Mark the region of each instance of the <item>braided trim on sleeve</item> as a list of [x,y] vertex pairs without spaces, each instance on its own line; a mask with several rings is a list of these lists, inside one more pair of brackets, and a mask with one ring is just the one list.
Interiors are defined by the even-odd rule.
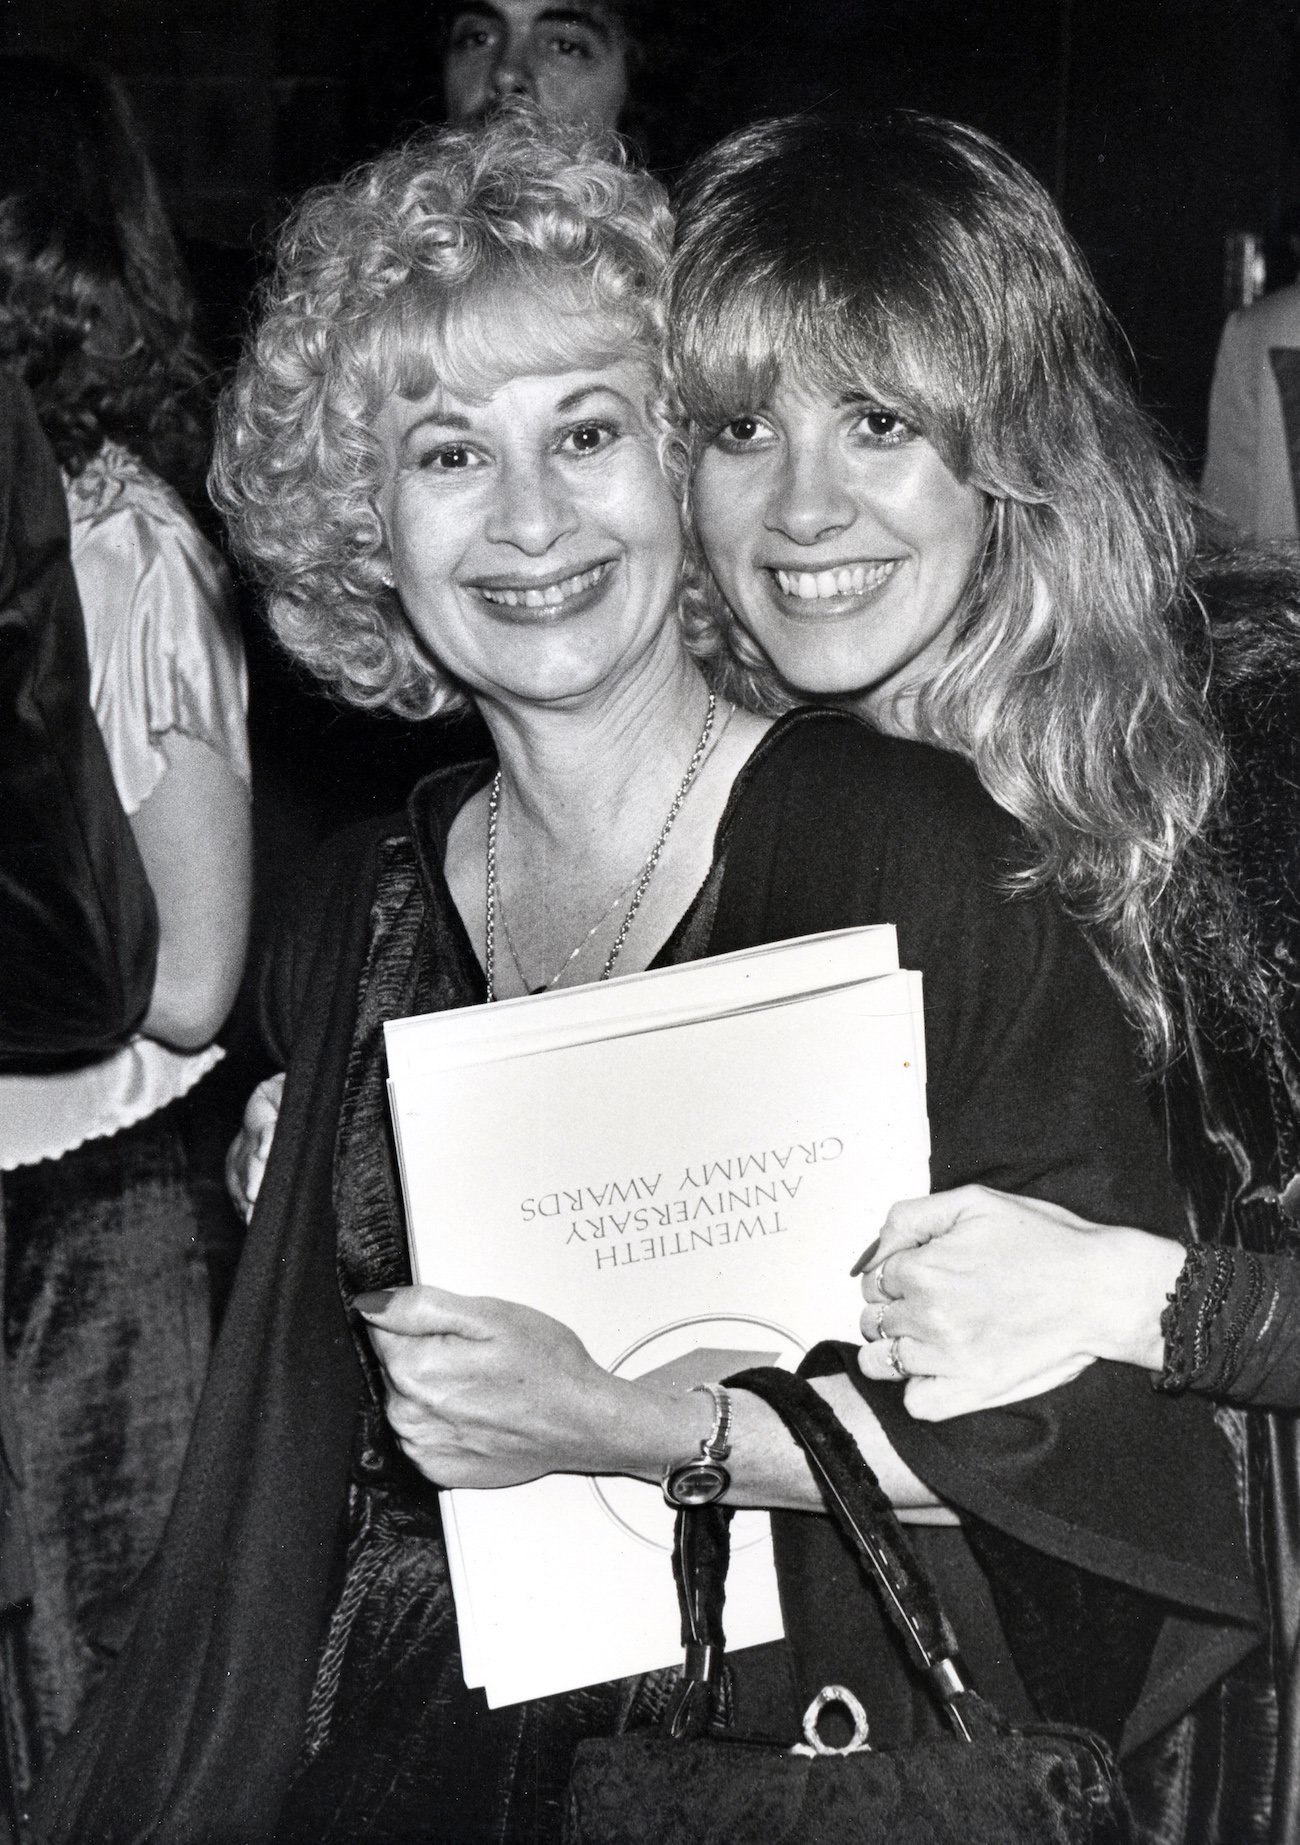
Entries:
[[1161,1330],[1165,1340],[1165,1363],[1155,1387],[1175,1395],[1192,1388],[1219,1396],[1229,1392],[1240,1371],[1249,1330],[1258,1317],[1267,1290],[1266,1273],[1260,1260],[1250,1252],[1218,1246],[1194,1245],[1188,1248],[1183,1266],[1161,1316]]

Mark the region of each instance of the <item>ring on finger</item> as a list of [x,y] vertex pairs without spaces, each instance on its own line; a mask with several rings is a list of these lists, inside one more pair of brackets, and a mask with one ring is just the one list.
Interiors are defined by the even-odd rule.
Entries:
[[887,1354],[889,1364],[899,1379],[905,1381],[910,1378],[910,1374],[900,1356],[900,1337],[894,1337],[889,1340]]
[[888,1309],[889,1302],[884,1301],[872,1303],[875,1316],[875,1337],[880,1340],[885,1337],[883,1330],[883,1320]]
[[886,1269],[891,1258],[887,1258],[876,1270],[875,1281],[877,1289],[887,1302],[902,1297],[891,1292],[885,1284]]

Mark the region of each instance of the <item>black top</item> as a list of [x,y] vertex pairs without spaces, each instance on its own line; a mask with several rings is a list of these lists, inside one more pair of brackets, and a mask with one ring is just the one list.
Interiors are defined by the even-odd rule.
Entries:
[[[299,1752],[318,1651],[342,1577],[354,1428],[366,1391],[337,1286],[336,1132],[357,1041],[357,993],[373,939],[376,863],[409,837],[420,862],[408,999],[416,1009],[482,999],[482,981],[440,871],[446,827],[482,769],[437,776],[416,791],[409,819],[345,835],[323,859],[302,926],[275,963],[268,994],[273,1039],[290,1058],[280,1123],[150,1598],[122,1657],[59,1758],[38,1804],[36,1839],[193,1845],[220,1837],[267,1838]],[[935,1185],[981,1180],[1057,1200],[1091,1215],[1167,1230],[1173,1214],[1157,1134],[1136,1077],[1131,1039],[1094,957],[1048,897],[1007,900],[1001,886],[1023,849],[1020,834],[954,757],[882,737],[842,714],[796,712],[772,728],[740,777],[720,826],[706,949],[711,954],[827,928],[892,920],[898,927],[902,962],[924,972]],[[1130,1741],[1166,1723],[1252,1643],[1253,1597],[1236,1517],[1231,1465],[1206,1403],[1160,1400],[1136,1371],[1099,1364],[1076,1383],[1028,1404],[935,1426],[911,1422],[896,1389],[860,1382],[901,1456],[941,1495],[1014,1542],[1172,1604],[1130,1729]]]
[[84,629],[71,562],[67,509],[58,469],[24,386],[0,369],[0,1070],[31,1072],[94,1059],[126,1041],[147,1011],[154,979],[158,924],[153,896],[117,794],[92,709]]

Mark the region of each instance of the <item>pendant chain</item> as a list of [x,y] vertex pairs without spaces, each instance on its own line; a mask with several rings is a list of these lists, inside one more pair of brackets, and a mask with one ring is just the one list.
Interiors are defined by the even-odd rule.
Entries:
[[[710,691],[703,730],[656,839],[634,883],[631,898],[598,978],[602,981],[609,979],[657,868],[670,833],[707,752],[713,728],[717,703],[716,695]],[[498,769],[489,793],[486,865],[485,942],[486,997],[489,1003],[495,1002],[496,923],[499,916],[509,952],[525,988],[529,985],[511,937],[499,889],[497,865],[498,825],[502,778]],[[559,970],[541,990],[552,989],[612,913],[626,886],[567,957]]]
[[632,887],[633,880],[629,880],[618,889],[606,908],[566,959],[557,973],[539,988],[532,988],[512,936],[507,915],[498,890],[497,899],[497,914],[511,960],[525,989],[533,992],[548,991],[557,986],[564,974],[611,916]]

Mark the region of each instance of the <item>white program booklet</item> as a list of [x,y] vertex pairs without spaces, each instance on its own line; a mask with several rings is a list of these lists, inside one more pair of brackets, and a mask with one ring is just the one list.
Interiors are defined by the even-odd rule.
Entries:
[[[920,975],[899,969],[893,928],[846,930],[512,1002],[398,1021],[385,1027],[391,1099],[415,1277],[448,1289],[527,1302],[572,1326],[597,1362],[623,1377],[659,1374],[687,1386],[761,1361],[792,1365],[819,1338],[857,1338],[861,1293],[848,1271],[895,1199],[929,1190]],[[656,1486],[630,1479],[555,1475],[515,1488],[442,1494],[465,1677],[496,1706],[672,1664],[682,1655],[670,1561],[673,1517]],[[782,1631],[766,1514],[736,1516],[725,1622],[732,1649],[780,1637]]]

